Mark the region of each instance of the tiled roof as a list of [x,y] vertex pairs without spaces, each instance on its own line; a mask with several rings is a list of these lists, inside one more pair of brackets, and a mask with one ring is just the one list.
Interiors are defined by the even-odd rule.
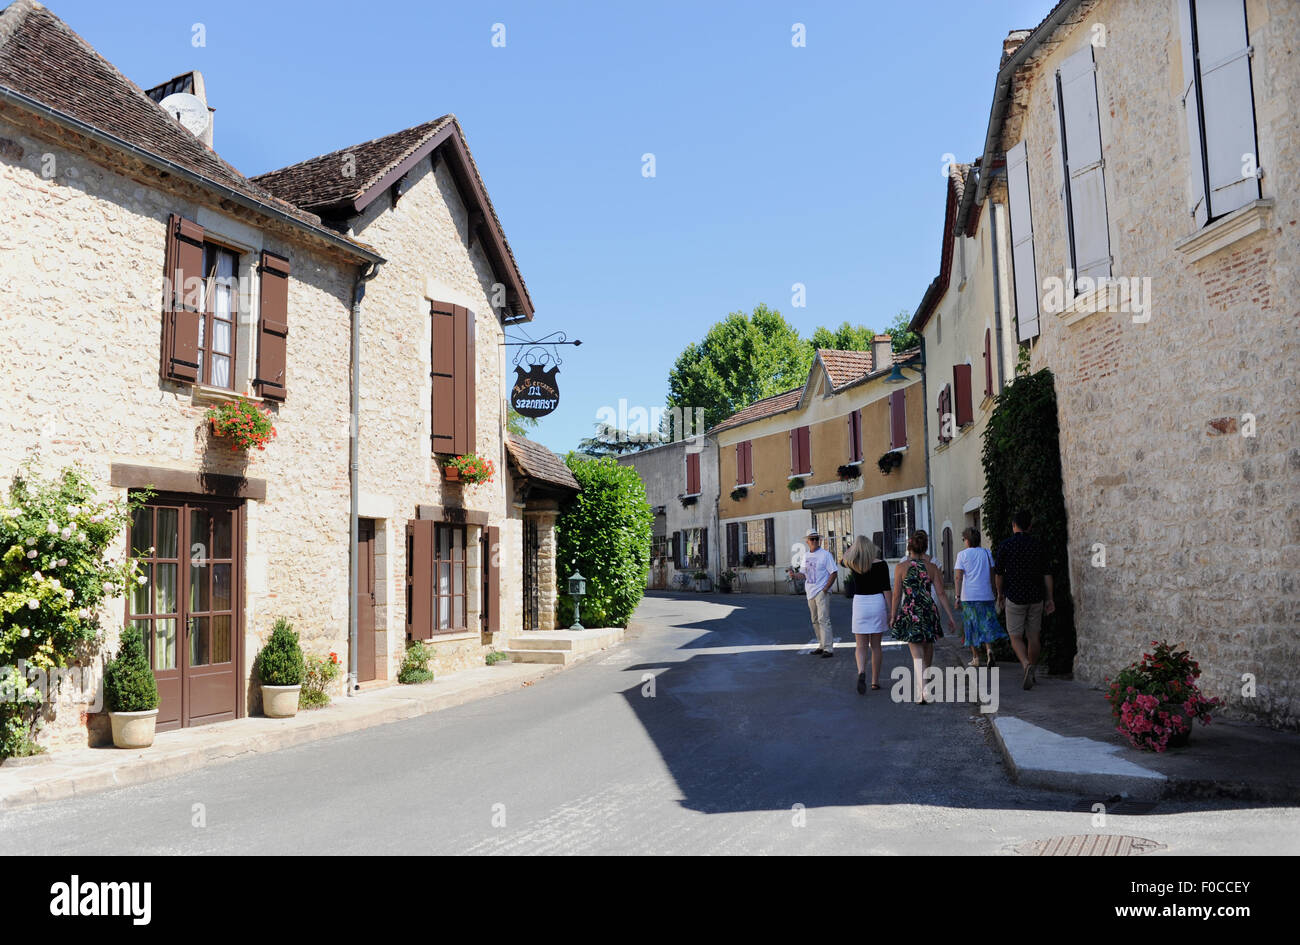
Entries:
[[581,488],[575,477],[560,457],[542,444],[514,434],[507,434],[505,444],[510,457],[523,475],[550,485],[577,491]]
[[840,350],[834,349],[817,349],[817,356],[825,367],[833,388],[839,389],[871,372],[873,368],[873,355],[871,351]]
[[306,227],[329,235],[332,242],[341,242],[339,235],[322,227],[318,218],[280,199],[253,183],[214,153],[94,50],[87,42],[50,11],[33,0],[17,0],[0,12],[0,84],[61,114],[188,171],[289,217]]
[[347,147],[254,177],[256,183],[300,207],[313,210],[334,205],[360,197],[432,136],[456,120],[453,115],[445,115],[435,120],[359,144]]
[[711,434],[756,420],[772,416],[793,408],[799,404],[804,388],[804,385],[757,401],[732,415],[707,431]]

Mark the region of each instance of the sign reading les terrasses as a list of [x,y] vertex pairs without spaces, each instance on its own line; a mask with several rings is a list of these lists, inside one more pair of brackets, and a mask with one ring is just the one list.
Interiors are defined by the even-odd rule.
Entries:
[[548,415],[558,407],[559,397],[557,378],[558,366],[545,370],[541,364],[531,364],[527,370],[520,366],[516,366],[516,379],[511,392],[510,402],[513,409],[523,417],[538,418]]

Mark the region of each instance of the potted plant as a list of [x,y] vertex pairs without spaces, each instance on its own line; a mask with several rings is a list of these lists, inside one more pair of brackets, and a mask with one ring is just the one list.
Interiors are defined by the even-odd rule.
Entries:
[[795,476],[788,479],[787,486],[792,493],[803,488],[805,484],[805,480],[799,476]]
[[290,718],[296,714],[305,672],[304,659],[297,634],[285,618],[279,617],[275,622],[269,639],[257,657],[257,674],[261,683],[264,714],[270,718]]
[[719,590],[724,593],[731,593],[736,576],[735,571],[729,569],[719,573]]
[[732,501],[739,501],[747,496],[748,488],[744,486],[739,486],[730,491],[730,497]]
[[255,447],[259,450],[264,450],[267,443],[277,435],[271,420],[269,409],[255,404],[243,397],[233,401],[225,401],[208,409],[206,416],[211,425],[214,436],[229,439],[233,450],[246,451]]
[[137,749],[150,747],[154,739],[159,700],[156,682],[148,660],[141,631],[136,627],[124,629],[117,655],[105,668],[104,679],[105,700],[108,707],[114,745],[120,748]]
[[698,495],[683,495],[678,498],[680,498],[681,505],[685,508],[695,505],[698,500]]
[[710,579],[708,573],[702,570],[694,571],[692,576],[695,582],[696,590],[700,592],[706,592],[710,590]]
[[1200,674],[1199,665],[1186,650],[1179,650],[1164,642],[1153,641],[1154,651],[1144,655],[1141,663],[1133,663],[1119,672],[1109,686],[1106,697],[1117,723],[1117,729],[1134,747],[1158,752],[1185,745],[1189,741],[1193,719],[1207,725],[1211,722],[1211,710],[1223,703],[1217,698],[1207,698],[1200,693],[1196,680]]
[[747,551],[743,557],[743,566],[747,568],[759,567],[764,565],[766,560],[765,555],[750,551]]
[[844,464],[837,467],[837,475],[840,480],[845,481],[851,480],[857,478],[859,474],[859,468],[858,464]]
[[299,708],[319,708],[329,705],[331,700],[330,690],[341,670],[341,662],[336,652],[330,652],[327,657],[318,657],[314,656],[304,657],[304,675],[299,697]]
[[878,467],[881,473],[888,476],[891,470],[901,465],[902,459],[902,453],[896,450],[892,450],[883,454],[878,461]]
[[495,468],[492,460],[473,454],[464,454],[452,458],[444,462],[442,466],[445,478],[451,481],[459,481],[471,484],[478,484],[492,481],[495,474]]

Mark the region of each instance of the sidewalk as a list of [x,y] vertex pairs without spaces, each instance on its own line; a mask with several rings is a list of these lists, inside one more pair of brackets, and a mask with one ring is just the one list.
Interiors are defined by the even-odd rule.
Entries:
[[[1229,799],[1273,803],[1300,803],[1300,735],[1218,718],[1206,727],[1195,723],[1189,746],[1158,753],[1133,749],[1116,730],[1103,691],[1073,680],[1046,677],[1041,669],[1034,689],[1023,691],[1019,664],[1000,664],[999,708],[991,717],[993,734],[1014,782],[1102,799],[1121,795],[1135,799]],[[965,665],[970,651],[946,638],[936,652],[935,665]]]
[[267,752],[422,715],[528,686],[546,676],[565,670],[566,665],[510,663],[462,671],[422,685],[397,685],[360,691],[351,697],[336,697],[331,705],[321,709],[300,711],[294,718],[278,720],[257,716],[158,734],[152,747],[138,752],[111,747],[63,749],[29,758],[7,760],[0,767],[0,809],[7,809],[158,780],[253,753]]

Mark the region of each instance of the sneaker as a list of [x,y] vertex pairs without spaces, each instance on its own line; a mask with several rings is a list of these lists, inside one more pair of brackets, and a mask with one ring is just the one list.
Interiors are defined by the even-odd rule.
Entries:
[[820,654],[821,658],[830,658],[834,656],[834,652],[827,650],[822,650]]
[[819,647],[811,651],[810,655],[815,656],[819,656],[825,654],[825,650]]

